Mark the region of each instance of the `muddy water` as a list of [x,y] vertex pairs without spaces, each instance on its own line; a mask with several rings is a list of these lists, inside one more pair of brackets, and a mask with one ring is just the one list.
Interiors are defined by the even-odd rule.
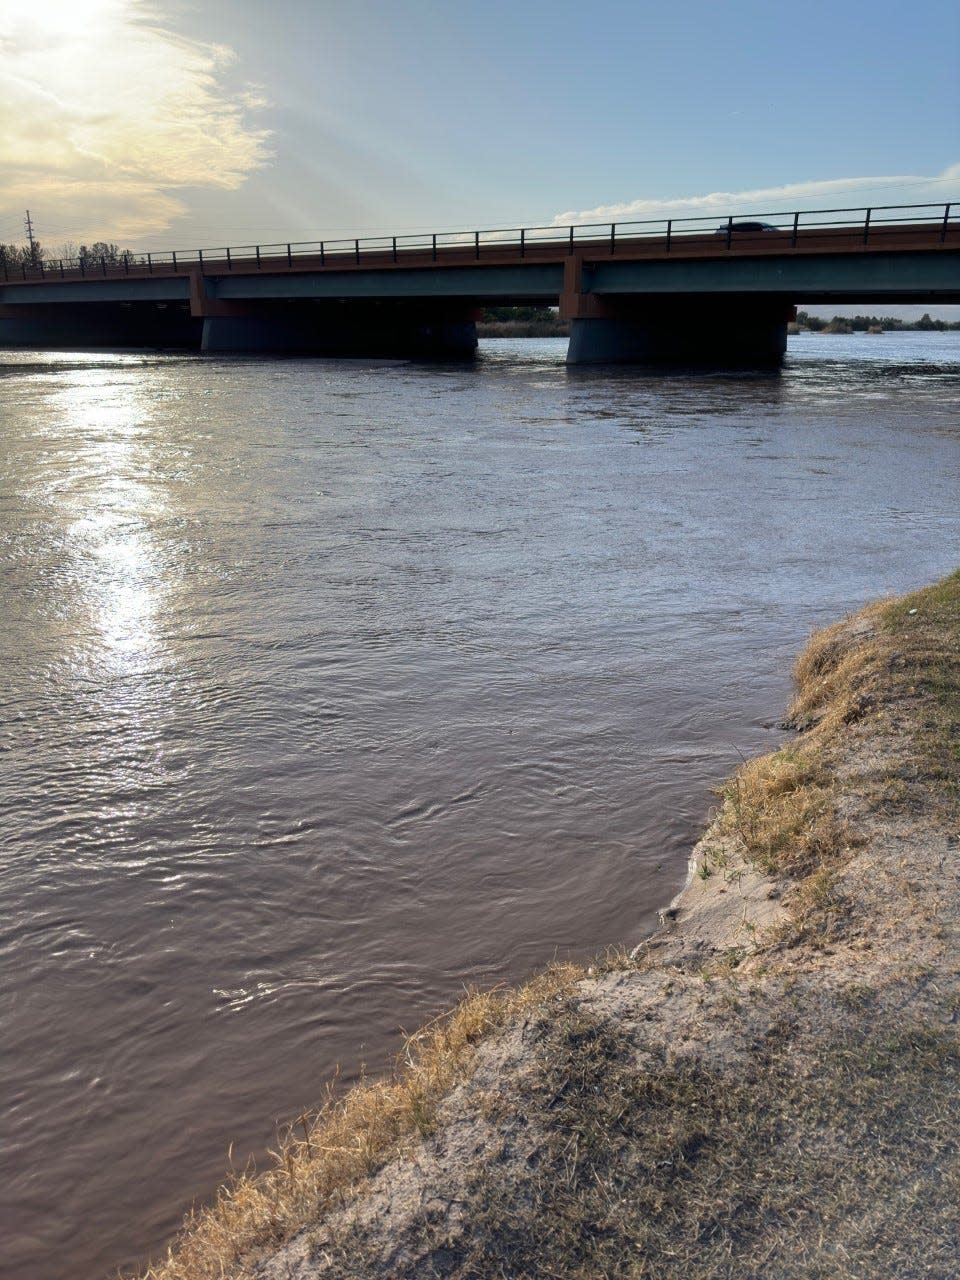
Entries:
[[709,789],[739,758],[778,742],[788,662],[811,627],[875,596],[929,580],[958,563],[959,335],[796,338],[781,376],[668,378],[563,369],[563,342],[488,342],[476,368],[298,361],[0,354],[0,859],[4,1277],[92,1279],[161,1247],[192,1198],[208,1196],[224,1172],[229,1142],[237,1164],[268,1146],[276,1123],[317,1100],[335,1065],[381,1067],[398,1036],[449,1003],[465,985],[520,977],[551,958],[638,940],[682,881],[688,848],[710,805]]

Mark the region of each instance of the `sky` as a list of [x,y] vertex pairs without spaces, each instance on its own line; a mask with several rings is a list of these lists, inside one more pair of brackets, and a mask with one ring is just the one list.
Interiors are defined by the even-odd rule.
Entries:
[[0,0],[0,241],[22,241],[25,209],[48,250],[101,239],[136,249],[192,248],[361,235],[605,220],[885,204],[960,201],[960,7],[955,0],[807,0],[803,6],[747,1],[494,0],[472,5],[458,0]]

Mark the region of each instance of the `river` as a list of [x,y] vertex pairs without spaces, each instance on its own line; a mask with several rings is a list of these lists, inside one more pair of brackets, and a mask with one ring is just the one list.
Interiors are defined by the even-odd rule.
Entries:
[[408,1030],[447,1007],[467,985],[518,979],[553,959],[639,941],[683,881],[689,849],[712,806],[711,789],[743,757],[779,744],[791,661],[810,630],[878,596],[930,582],[960,561],[960,333],[793,337],[780,375],[667,377],[563,366],[563,340],[489,340],[474,367],[321,360],[0,352],[0,930],[3,1140],[0,1167],[3,1280],[94,1280],[161,1249],[193,1199],[209,1197],[226,1171],[269,1147],[276,1126],[317,1101],[339,1062],[345,1079],[381,1069]]

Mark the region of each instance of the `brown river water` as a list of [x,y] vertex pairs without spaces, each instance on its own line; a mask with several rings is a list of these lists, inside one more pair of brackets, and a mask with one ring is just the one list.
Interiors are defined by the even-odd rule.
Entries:
[[792,337],[785,369],[777,376],[648,376],[629,370],[565,370],[563,341],[490,341],[474,368],[332,361],[0,352],[0,974],[2,1280],[95,1280],[160,1250],[193,1200],[210,1196],[228,1168],[269,1147],[277,1125],[318,1101],[338,1062],[346,1079],[383,1066],[409,1030],[449,1005],[466,986],[521,978],[552,959],[639,941],[683,881],[689,849],[711,807],[711,789],[742,757],[778,744],[790,662],[811,629],[877,596],[926,583],[960,562],[960,334]]

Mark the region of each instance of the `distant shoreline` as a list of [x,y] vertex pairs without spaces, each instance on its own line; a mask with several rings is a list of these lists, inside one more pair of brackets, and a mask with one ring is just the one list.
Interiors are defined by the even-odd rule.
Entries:
[[[897,321],[890,324],[890,318],[872,322],[868,326],[856,325],[854,318],[835,317],[821,325],[813,326],[803,323],[792,322],[788,326],[788,335],[793,336],[803,333],[838,335],[850,335],[856,333],[868,333],[874,335],[909,332],[939,333],[956,331],[960,326],[937,323],[930,327],[914,322]],[[476,329],[478,338],[527,338],[570,337],[570,321],[550,320],[494,320],[477,322]]]
[[477,335],[481,338],[523,338],[570,337],[570,323],[558,320],[551,321],[482,321],[477,323]]

